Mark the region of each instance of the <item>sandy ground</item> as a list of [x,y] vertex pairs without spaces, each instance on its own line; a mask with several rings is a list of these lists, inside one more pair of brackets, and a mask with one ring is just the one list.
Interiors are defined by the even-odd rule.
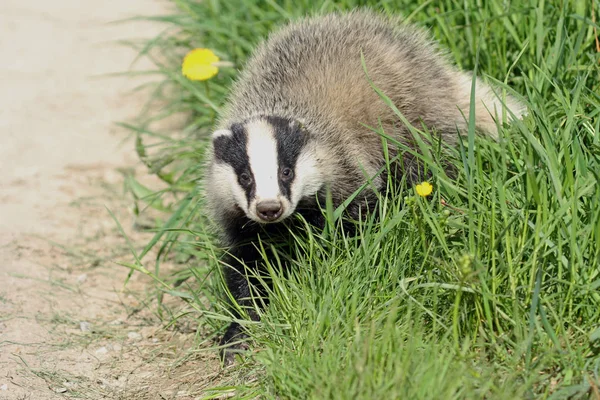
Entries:
[[[117,169],[127,167],[142,172],[133,154],[131,143],[122,141],[127,135],[113,124],[135,116],[145,99],[143,94],[130,92],[140,82],[128,77],[108,78],[99,75],[128,70],[135,55],[132,50],[114,44],[115,40],[151,37],[164,28],[146,21],[112,24],[108,22],[138,15],[154,15],[166,12],[168,4],[158,0],[142,0],[82,2],[78,0],[3,0],[0,4],[0,264],[0,399],[108,398],[123,399],[185,399],[200,396],[203,388],[219,372],[214,355],[189,353],[193,343],[193,333],[166,331],[146,303],[149,282],[136,274],[125,290],[123,284],[128,271],[112,260],[130,260],[126,244],[106,210],[110,208],[122,222],[127,233],[140,246],[149,239],[149,234],[134,231],[128,200],[122,190],[123,175]],[[135,67],[143,69],[149,66],[142,64]]]

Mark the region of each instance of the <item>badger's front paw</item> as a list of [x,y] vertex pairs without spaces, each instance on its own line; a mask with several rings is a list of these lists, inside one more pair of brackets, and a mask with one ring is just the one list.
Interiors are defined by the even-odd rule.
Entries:
[[221,349],[220,352],[220,356],[221,360],[225,366],[233,364],[236,355],[244,352],[250,349],[246,340],[248,336],[239,323],[233,322],[229,326],[220,342]]

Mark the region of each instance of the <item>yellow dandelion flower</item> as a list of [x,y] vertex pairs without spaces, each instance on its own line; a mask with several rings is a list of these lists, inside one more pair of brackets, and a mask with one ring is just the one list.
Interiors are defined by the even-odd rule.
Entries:
[[218,73],[218,68],[216,64],[219,62],[219,58],[209,49],[198,48],[189,52],[185,57],[182,64],[182,74],[191,80],[201,81],[210,79]]
[[420,184],[416,185],[416,191],[418,195],[422,197],[426,197],[430,195],[433,191],[433,187],[430,183],[425,181]]

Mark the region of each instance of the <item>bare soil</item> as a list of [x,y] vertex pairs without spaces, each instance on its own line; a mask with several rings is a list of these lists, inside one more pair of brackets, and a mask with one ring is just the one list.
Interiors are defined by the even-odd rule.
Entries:
[[[152,284],[146,277],[134,274],[129,284],[124,286],[128,270],[113,261],[131,259],[130,251],[106,208],[115,214],[136,247],[141,248],[152,235],[135,230],[130,200],[123,192],[123,168],[143,174],[124,131],[113,124],[134,117],[145,101],[145,94],[131,90],[143,81],[129,77],[106,77],[107,74],[128,70],[135,54],[132,50],[116,44],[117,40],[153,37],[165,27],[147,22],[110,23],[130,17],[168,13],[168,3],[157,0],[141,0],[84,2],[77,0],[3,0],[0,4],[0,271],[0,399],[57,399],[61,398],[116,399],[196,399],[220,374],[219,364],[213,352],[194,352],[194,330],[166,330],[149,302]],[[135,68],[143,70],[150,66],[142,62]]]

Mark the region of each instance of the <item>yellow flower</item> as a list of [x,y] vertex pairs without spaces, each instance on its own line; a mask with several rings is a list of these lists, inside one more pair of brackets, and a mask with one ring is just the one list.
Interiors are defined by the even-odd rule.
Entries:
[[419,196],[425,197],[429,196],[432,192],[433,191],[433,187],[430,183],[425,181],[420,184],[416,185],[416,191]]
[[191,51],[184,58],[182,65],[182,72],[188,79],[200,81],[207,80],[215,76],[218,72],[218,68],[215,64],[219,62],[219,59],[211,50],[199,48]]

